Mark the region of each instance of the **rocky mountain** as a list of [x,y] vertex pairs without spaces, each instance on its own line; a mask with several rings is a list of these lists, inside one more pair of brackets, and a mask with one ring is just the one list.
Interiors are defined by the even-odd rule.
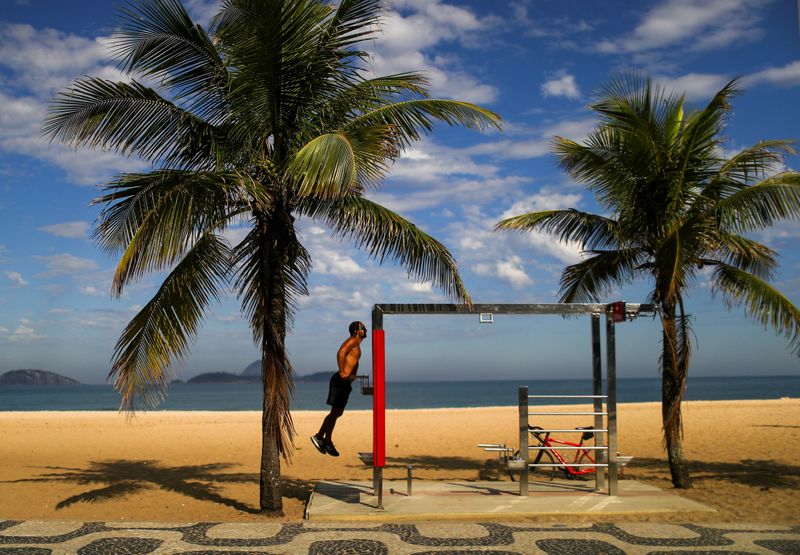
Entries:
[[[329,371],[318,372],[306,375],[298,375],[295,377],[295,381],[300,382],[313,382],[328,381],[334,370],[333,369]],[[241,374],[244,377],[251,377],[260,378],[261,374],[261,362],[258,360],[247,366]]]
[[200,374],[188,380],[187,383],[256,383],[260,380],[260,376],[255,377],[236,374],[225,372],[211,372]]
[[253,376],[260,377],[261,373],[261,360],[256,360],[245,368],[241,374],[243,376]]
[[30,369],[21,369],[6,372],[0,376],[0,385],[78,385],[80,382],[68,377],[52,372],[42,370]]

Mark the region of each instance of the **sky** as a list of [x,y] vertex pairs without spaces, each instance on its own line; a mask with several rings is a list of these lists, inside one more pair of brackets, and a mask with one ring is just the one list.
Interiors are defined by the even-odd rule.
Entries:
[[[588,107],[599,87],[621,71],[641,71],[686,96],[691,108],[700,107],[730,79],[741,76],[743,88],[725,130],[725,152],[732,154],[762,139],[800,139],[800,34],[797,3],[787,0],[620,0],[566,1],[396,0],[386,4],[381,36],[365,46],[372,53],[369,70],[377,75],[420,69],[429,77],[432,96],[475,102],[503,116],[503,132],[481,133],[442,126],[403,153],[380,189],[368,194],[442,241],[456,257],[464,281],[474,302],[533,303],[556,302],[562,268],[581,259],[580,249],[539,233],[492,233],[499,219],[534,210],[571,207],[599,211],[591,195],[557,166],[550,144],[555,135],[580,141],[598,122]],[[55,371],[87,383],[104,383],[119,332],[158,288],[160,275],[144,277],[117,299],[108,293],[116,262],[91,241],[90,232],[100,209],[90,204],[100,185],[121,172],[148,170],[146,163],[107,152],[71,149],[43,140],[40,130],[49,99],[82,75],[124,80],[107,48],[120,1],[5,0],[0,18],[0,373],[25,367]],[[477,316],[386,316],[387,380],[425,380],[583,378],[591,376],[589,321],[584,318],[497,316],[494,324],[479,324]],[[314,221],[302,219],[297,223],[313,261],[309,296],[301,298],[288,349],[298,375],[335,369],[335,354],[352,320],[368,321],[374,303],[450,302],[428,283],[418,283],[394,262],[379,264]],[[700,276],[686,300],[696,338],[690,376],[797,375],[800,367],[784,338],[749,321],[741,308],[729,310],[713,295],[705,274]],[[184,379],[205,371],[240,371],[259,356],[232,294],[210,311],[188,358],[171,366],[171,375]],[[658,377],[660,338],[658,321],[642,318],[616,326],[619,377]],[[773,283],[796,304],[800,303],[800,223],[790,220],[753,236],[779,252],[781,268]],[[614,291],[607,300],[645,301],[651,283],[643,282]],[[191,16],[204,25],[218,8],[214,1],[186,0]],[[800,170],[800,157],[789,156],[785,167]],[[245,235],[242,229],[228,231],[231,242]],[[361,366],[369,368],[371,354],[367,348]]]

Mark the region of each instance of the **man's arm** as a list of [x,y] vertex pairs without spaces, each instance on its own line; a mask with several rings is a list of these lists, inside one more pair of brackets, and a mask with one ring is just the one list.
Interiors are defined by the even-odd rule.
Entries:
[[354,364],[348,359],[348,355],[354,348],[358,346],[355,338],[348,338],[341,346],[337,354],[337,362],[340,375],[344,378],[348,378],[353,370]]

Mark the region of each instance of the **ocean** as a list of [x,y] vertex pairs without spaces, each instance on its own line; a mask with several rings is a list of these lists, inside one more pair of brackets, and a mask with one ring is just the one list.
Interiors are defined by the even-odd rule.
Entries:
[[[580,395],[591,394],[591,380],[524,380],[453,382],[387,382],[387,408],[396,409],[501,406],[517,405],[517,386],[528,385],[530,395]],[[118,410],[119,397],[110,385],[77,385],[73,386],[0,386],[0,411],[29,411],[58,410],[63,411]],[[689,377],[686,400],[722,400],[800,398],[800,376],[754,376],[750,377]],[[180,383],[171,385],[166,400],[155,410],[190,410],[237,411],[261,409],[260,384],[190,384]],[[617,394],[618,403],[660,401],[661,378],[618,379]],[[291,408],[295,410],[326,410],[327,383],[310,383],[298,382]],[[348,406],[350,410],[371,409],[373,397],[362,395],[356,381]],[[541,404],[568,404],[570,400],[536,400]]]

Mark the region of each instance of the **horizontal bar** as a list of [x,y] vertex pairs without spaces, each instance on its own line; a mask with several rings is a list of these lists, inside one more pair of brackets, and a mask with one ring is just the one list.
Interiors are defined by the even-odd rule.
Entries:
[[546,446],[529,446],[528,449],[531,450],[553,450],[557,451],[564,450],[608,450],[608,446],[584,446],[580,447],[574,446],[554,446],[550,447]]
[[607,398],[607,395],[529,395],[528,398],[583,398],[592,399],[603,398]]
[[[611,304],[593,303],[561,303],[539,304],[475,304],[471,305],[461,304],[427,303],[413,303],[411,304],[376,304],[375,308],[386,314],[477,314],[481,313],[504,314],[585,314],[606,313]],[[655,305],[649,304],[626,303],[626,314],[655,314]]]
[[484,450],[487,451],[507,452],[511,452],[515,451],[515,449],[506,447],[507,448],[497,447],[483,447]]
[[504,444],[485,444],[481,443],[483,444],[477,444],[477,447],[481,447],[483,448],[490,447],[506,447],[506,445]]
[[559,415],[557,416],[566,415],[607,415],[607,412],[529,412],[528,415],[531,416],[536,415],[540,416],[549,415]]
[[529,463],[528,467],[554,467],[558,468],[563,467],[608,467],[608,464],[555,464],[551,464],[533,463]]
[[605,429],[550,429],[538,429],[536,430],[530,430],[531,433],[553,433],[557,432],[562,433],[589,432],[605,433],[609,430]]

